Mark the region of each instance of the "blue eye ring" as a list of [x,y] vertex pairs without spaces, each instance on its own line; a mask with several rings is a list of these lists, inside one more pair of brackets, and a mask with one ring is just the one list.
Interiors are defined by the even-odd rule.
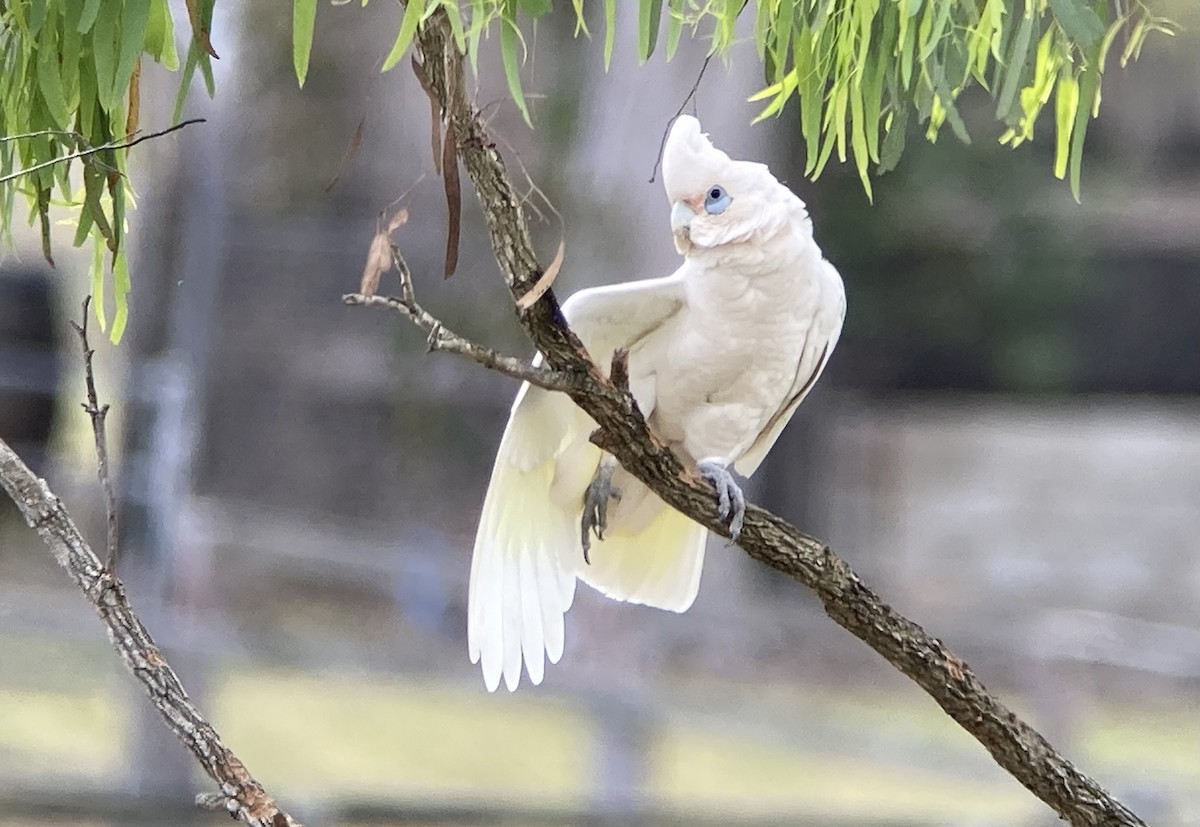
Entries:
[[708,214],[713,215],[718,215],[724,212],[732,202],[732,198],[720,185],[713,185],[707,190],[705,201],[705,209]]

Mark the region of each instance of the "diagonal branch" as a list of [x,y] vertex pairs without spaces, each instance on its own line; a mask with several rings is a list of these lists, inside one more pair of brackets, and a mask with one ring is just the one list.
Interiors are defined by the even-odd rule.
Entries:
[[[817,594],[827,614],[924,689],[955,721],[980,742],[1003,768],[1074,826],[1145,824],[1089,776],[1082,773],[1042,736],[990,693],[967,665],[937,639],[884,603],[832,549],[761,508],[749,506],[739,544],[750,556],[798,580]],[[676,456],[653,437],[630,394],[604,378],[566,324],[551,290],[517,317],[550,368],[588,377],[568,395],[599,424],[598,443],[667,503],[715,532],[729,536],[717,517],[714,491],[684,468]],[[446,115],[448,140],[454,140],[481,203],[495,258],[515,300],[531,290],[541,275],[518,199],[496,147],[466,92],[461,54],[456,51],[446,14],[436,11],[418,34],[417,46],[426,76]]]
[[[0,176],[0,184],[6,183],[50,167],[73,160],[87,157],[102,151],[131,148],[143,142],[164,136],[193,124],[206,122],[205,118],[194,118],[180,122],[162,130],[134,138],[135,133],[126,136],[124,140],[111,142],[54,158],[25,169],[19,170]],[[22,138],[33,137],[46,133],[28,133],[10,138]]]
[[0,484],[22,512],[28,524],[37,531],[58,562],[76,582],[107,628],[110,640],[135,678],[141,683],[163,719],[219,787],[219,793],[198,796],[197,803],[211,809],[221,809],[251,827],[300,827],[299,823],[279,808],[199,711],[128,601],[123,584],[99,559],[82,536],[59,498],[31,471],[2,439],[0,439]]

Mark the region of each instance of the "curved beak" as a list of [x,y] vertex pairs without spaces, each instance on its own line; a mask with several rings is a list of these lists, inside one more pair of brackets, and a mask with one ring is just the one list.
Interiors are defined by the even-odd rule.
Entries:
[[690,205],[686,201],[678,200],[673,203],[670,217],[672,229],[674,233],[679,233],[684,231],[690,229],[690,225],[696,214]]

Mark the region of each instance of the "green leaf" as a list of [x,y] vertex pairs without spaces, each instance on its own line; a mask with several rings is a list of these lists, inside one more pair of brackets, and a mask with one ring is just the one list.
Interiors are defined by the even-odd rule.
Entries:
[[128,317],[128,295],[131,289],[127,256],[123,247],[115,257],[113,265],[113,286],[115,310],[114,318],[109,337],[113,344],[119,343],[126,328]]
[[77,29],[80,34],[86,34],[91,30],[97,18],[101,4],[101,0],[86,0],[83,6],[82,11],[77,25]]
[[902,19],[902,28],[900,42],[899,60],[902,88],[907,91],[912,89],[912,72],[914,60],[916,56],[916,33],[917,27],[910,24],[904,24]]
[[87,239],[94,225],[94,223],[90,209],[85,205],[81,206],[79,218],[73,242],[73,247],[80,247]]
[[784,3],[780,5],[776,22],[774,49],[778,57],[777,70],[782,72],[784,68],[783,64],[791,48],[796,12],[795,8],[789,3]]
[[92,61],[81,60],[79,70],[79,91],[80,101],[78,113],[78,119],[79,129],[84,136],[90,138],[94,133],[94,122],[95,114],[99,106],[95,69]]
[[638,53],[640,62],[644,63],[652,54],[655,47],[661,19],[662,5],[662,0],[640,0],[638,23]]
[[502,60],[510,93],[522,114],[527,124],[531,124],[531,119],[524,96],[520,76],[520,60],[517,53],[518,45],[520,41],[518,30],[515,22],[503,20],[500,29],[500,40]]
[[103,111],[110,112],[113,108],[113,92],[116,74],[117,57],[117,30],[118,20],[116,16],[107,14],[97,17],[93,29],[92,49],[97,81],[97,96]]
[[[572,0],[573,8],[576,18],[576,24],[574,34],[577,38],[582,31],[583,35],[590,39],[591,35],[586,23],[583,6],[583,0]],[[451,6],[457,6],[456,2],[448,4]]]
[[442,4],[446,12],[458,50],[464,53],[467,51],[467,44],[466,35],[460,11],[459,12],[457,0],[453,0]]
[[95,237],[91,269],[91,288],[92,304],[97,321],[102,331],[107,330],[107,323],[105,303],[104,256],[103,257],[104,245],[100,237]]
[[51,24],[42,27],[37,49],[37,68],[39,89],[47,110],[58,129],[69,129],[71,124],[70,114],[63,86],[62,69],[59,63],[56,25]]
[[1105,33],[1105,27],[1096,14],[1095,10],[1081,0],[1049,0],[1050,8],[1056,20],[1068,36],[1085,52],[1090,50]]
[[1056,146],[1054,166],[1054,174],[1058,179],[1065,178],[1070,147],[1070,140],[1079,103],[1079,84],[1077,78],[1068,70],[1059,75],[1056,87],[1055,121],[1056,125]]
[[849,90],[848,83],[842,83],[835,86],[832,91],[833,97],[833,104],[832,109],[833,117],[832,121],[836,135],[839,161],[843,162],[847,159],[846,148],[846,119]]
[[85,200],[84,209],[90,213],[98,231],[99,237],[107,245],[116,246],[116,238],[105,214],[102,201],[106,177],[96,161],[88,161],[84,167]]
[[551,0],[517,0],[517,8],[519,12],[535,20],[549,13],[552,8],[552,4]]
[[940,80],[935,87],[938,100],[945,113],[945,118],[960,141],[966,144],[972,143],[965,124],[954,102],[952,93],[944,80]]
[[293,60],[294,67],[299,87],[303,88],[309,66],[311,51],[313,43],[317,8],[317,0],[293,0],[293,28],[292,32]]
[[873,200],[872,189],[868,173],[869,152],[864,117],[863,95],[861,89],[852,89],[850,93],[851,133],[851,146],[856,167],[862,184],[866,192],[868,201]]
[[1148,25],[1148,21],[1146,17],[1142,17],[1137,22],[1128,36],[1120,61],[1121,66],[1125,67],[1136,52],[1140,50],[1140,45],[1147,33]]
[[1028,59],[1032,42],[1033,20],[1031,16],[1025,16],[1019,25],[1009,57],[1007,70],[997,100],[996,118],[1000,120],[1006,120],[1013,108],[1023,72]]
[[205,49],[202,48],[198,50],[197,66],[199,69],[205,86],[206,92],[211,99],[215,93],[215,82],[212,68],[211,57]]
[[604,58],[605,70],[608,71],[611,64],[611,59],[615,41],[616,25],[616,0],[604,0],[605,5],[604,9],[605,25]]
[[404,13],[398,35],[382,66],[382,71],[387,71],[394,67],[406,53],[415,35],[418,24],[424,12],[425,6],[425,0],[409,0]]
[[86,65],[88,61],[80,59],[82,51],[82,35],[78,32],[75,20],[69,16],[73,7],[79,8],[79,0],[67,0],[63,8],[68,16],[64,17],[59,50],[63,57],[61,65],[61,77],[69,114],[77,111],[80,105],[79,80],[81,65]]
[[175,40],[174,23],[167,0],[154,0],[147,25],[145,49],[154,59],[170,71],[177,71],[179,67],[179,60]]
[[48,4],[47,0],[27,0],[30,9],[28,19],[28,30],[30,35],[36,37],[41,32],[46,20],[48,10]]
[[1099,71],[1103,73],[1108,55],[1118,33],[1126,26],[1129,19],[1129,15],[1121,15],[1110,25],[1104,37],[1101,42],[1101,46],[1099,52]]
[[189,46],[176,97],[172,120],[177,122],[181,119],[182,114],[198,62],[201,48],[193,37]]
[[121,20],[119,55],[114,77],[114,86],[112,92],[112,101],[119,104],[124,98],[137,60],[144,48],[146,29],[150,14],[151,0],[124,0],[124,8]]
[[893,114],[881,147],[880,158],[877,172],[881,174],[894,169],[902,156],[905,147],[910,113],[910,107],[905,103]]
[[918,59],[922,62],[926,60],[941,41],[950,17],[950,13],[955,4],[949,0],[941,0],[941,6],[924,47],[919,54]]
[[676,53],[681,38],[683,27],[683,0],[669,0],[668,7],[668,22],[665,57],[668,62],[672,60]]
[[1071,143],[1069,166],[1070,184],[1072,194],[1078,203],[1081,198],[1081,169],[1085,136],[1094,101],[1099,91],[1099,74],[1097,61],[1092,59],[1082,73]]

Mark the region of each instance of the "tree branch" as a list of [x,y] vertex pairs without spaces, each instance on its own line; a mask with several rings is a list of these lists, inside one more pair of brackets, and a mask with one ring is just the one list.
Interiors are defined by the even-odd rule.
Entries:
[[[739,544],[750,556],[799,581],[816,593],[828,615],[922,687],[953,719],[984,746],[1000,766],[1073,825],[1141,825],[1145,823],[1055,750],[1046,739],[989,693],[970,668],[938,640],[883,602],[831,548],[759,507],[748,506]],[[683,467],[677,457],[651,434],[631,395],[603,377],[566,324],[551,290],[517,317],[551,369],[588,377],[568,394],[600,427],[595,440],[668,504],[716,532],[728,537],[727,528],[718,520],[714,490]],[[515,300],[530,290],[541,275],[519,201],[494,143],[466,92],[461,55],[457,52],[445,13],[438,10],[422,28],[416,41],[423,68],[447,118],[447,140],[454,140],[481,203],[495,258]]]
[[76,582],[105,625],[111,641],[132,674],[141,683],[170,730],[175,733],[219,787],[219,793],[197,796],[197,803],[207,808],[223,810],[251,827],[300,827],[299,822],[279,808],[195,706],[178,678],[129,603],[122,582],[103,565],[82,536],[59,498],[31,471],[2,439],[0,439],[0,484],[22,512],[29,526],[37,531],[58,562]]
[[[86,157],[105,150],[126,149],[146,141],[161,137],[194,124],[207,122],[205,118],[194,118],[183,121],[165,129],[134,138],[132,133],[120,142],[110,142],[51,159],[28,168],[15,171],[0,177],[0,184],[5,183],[61,163]],[[9,137],[11,139],[35,137],[51,131],[42,131]],[[78,133],[63,132],[62,134],[78,136]]]
[[107,527],[107,551],[105,565],[108,571],[115,573],[118,559],[118,515],[114,490],[109,466],[106,435],[106,418],[110,405],[99,406],[95,384],[93,365],[94,350],[90,348],[88,337],[88,309],[92,298],[89,294],[82,304],[82,323],[70,322],[80,340],[84,367],[87,401],[81,405],[91,420],[97,456],[98,475],[104,496]]
[[557,371],[534,365],[474,343],[454,333],[423,308],[416,300],[410,271],[398,248],[392,244],[391,249],[393,265],[400,279],[402,295],[398,297],[371,295],[356,293],[343,295],[342,300],[345,305],[384,307],[398,312],[427,334],[428,352],[443,351],[464,356],[487,368],[546,389],[567,392],[579,388],[582,378],[569,371]]
[[197,796],[196,803],[203,808],[223,811],[252,827],[302,827],[288,814],[280,809],[197,709],[179,679],[126,598],[124,586],[114,573],[118,555],[117,510],[108,462],[105,423],[109,405],[99,406],[87,329],[89,297],[83,303],[83,321],[72,325],[80,339],[85,375],[87,401],[83,405],[91,420],[97,452],[98,475],[104,491],[107,520],[107,564],[102,564],[79,531],[59,498],[51,492],[45,481],[35,476],[12,449],[0,438],[0,485],[21,511],[28,525],[36,530],[59,563],[76,582],[107,628],[110,640],[135,678],[141,683],[166,724],[193,754],[220,790]]

